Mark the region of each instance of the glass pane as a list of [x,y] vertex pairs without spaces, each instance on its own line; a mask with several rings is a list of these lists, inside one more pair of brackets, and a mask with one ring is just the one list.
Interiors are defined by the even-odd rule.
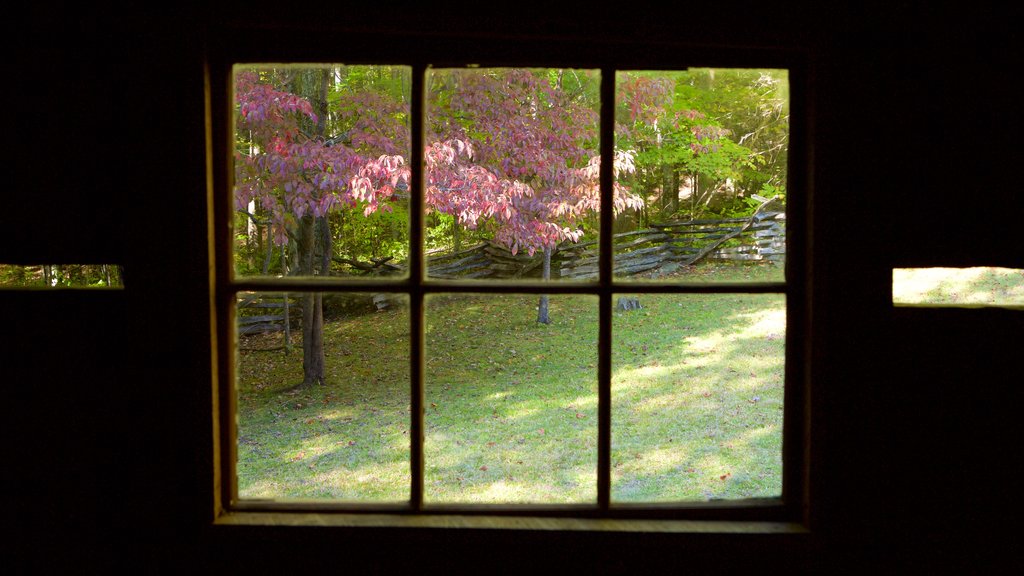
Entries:
[[782,440],[786,311],[783,294],[671,295],[617,295],[613,323],[612,440],[612,499],[618,501],[692,501],[781,496]]
[[562,295],[550,296],[550,325],[536,322],[538,295],[450,295],[431,296],[426,303],[425,501],[432,502],[519,503],[595,502],[596,496],[597,430],[597,298],[592,296]]
[[236,276],[401,276],[406,272],[409,248],[408,189],[410,138],[409,118],[411,69],[403,66],[349,66],[339,64],[294,66],[235,66],[234,83],[236,110],[234,193],[234,263]]
[[428,72],[425,241],[428,252],[427,275],[435,278],[538,279],[589,280],[593,275],[570,264],[584,257],[596,257],[599,228],[598,207],[600,75],[597,70],[478,68],[474,69],[436,69]]
[[893,269],[893,302],[897,304],[935,304],[942,305],[975,304],[1017,306],[1024,306],[1024,269],[1018,269],[991,267],[975,267],[971,268],[945,268]]
[[[240,498],[319,499],[370,501],[400,501],[409,499],[410,473],[410,424],[409,321],[407,296],[355,293],[241,293],[237,305],[238,334],[237,390],[238,400],[238,490]],[[305,327],[305,318],[323,318],[318,330],[316,321]],[[318,299],[323,314],[316,314]]]
[[71,288],[123,288],[121,266],[108,264],[60,264],[26,265],[0,264],[0,289]]
[[[643,204],[643,210],[621,212],[616,219],[614,269],[617,278],[662,282],[780,281],[784,278],[787,166],[789,131],[789,91],[787,70],[747,69],[692,69],[685,71],[623,72],[616,75],[616,148],[632,153],[634,169],[624,181]],[[736,265],[754,262],[772,264],[752,271]],[[733,272],[723,276],[720,268]]]

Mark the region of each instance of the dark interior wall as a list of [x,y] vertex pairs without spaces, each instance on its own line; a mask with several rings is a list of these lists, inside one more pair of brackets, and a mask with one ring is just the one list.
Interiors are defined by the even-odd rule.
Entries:
[[[1020,560],[1012,528],[1022,509],[1016,494],[1023,465],[1018,435],[1020,311],[892,309],[889,292],[892,266],[993,264],[1023,267],[1020,217],[1024,205],[1014,170],[1021,115],[1009,84],[1021,58],[1012,17],[983,3],[937,7],[911,2],[813,6],[724,3],[702,8],[632,5],[634,11],[606,16],[575,10],[530,10],[524,5],[404,12],[368,6],[258,11],[165,8],[158,11],[34,8],[30,19],[8,21],[15,135],[7,144],[12,175],[0,212],[0,262],[112,262],[126,265],[126,291],[103,293],[0,293],[0,308],[7,327],[0,376],[9,395],[4,437],[13,449],[7,476],[17,536],[4,544],[25,572],[84,567],[176,572],[184,567],[263,572],[310,568],[375,571],[418,567],[511,572],[549,562],[563,569],[632,573],[654,570],[688,571],[901,572],[913,568],[945,573],[982,573],[998,560]],[[471,39],[571,37],[581,41],[683,43],[784,48],[805,52],[809,61],[813,247],[812,286],[810,534],[806,536],[633,534],[417,530],[215,529],[210,527],[210,386],[202,61],[206,28],[239,21],[296,25],[327,22],[345,29],[377,32],[400,44],[402,33],[454,35]]]

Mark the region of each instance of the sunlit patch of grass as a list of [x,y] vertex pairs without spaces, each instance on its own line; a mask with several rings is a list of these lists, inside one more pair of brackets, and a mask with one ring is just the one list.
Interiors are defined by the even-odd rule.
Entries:
[[[596,297],[552,295],[550,326],[536,323],[537,296],[452,294],[429,297],[425,317],[425,498],[428,502],[541,503],[593,502],[596,498],[597,430],[597,304]],[[785,309],[783,296],[738,294],[686,296],[639,294],[642,309],[613,313],[612,497],[621,501],[695,500],[778,495],[781,485],[781,436]],[[400,501],[409,498],[409,317],[400,309],[335,319],[325,324],[327,385],[292,389],[302,378],[300,342],[292,353],[241,351],[238,366],[238,480],[241,497]],[[718,282],[758,279],[757,267],[729,267],[716,271]]]
[[1024,270],[1018,269],[987,267],[976,267],[972,268],[941,268],[893,269],[893,302],[900,304],[974,304],[1024,306]]
[[[781,436],[784,365],[785,303],[780,295],[727,294],[723,295],[648,295],[643,310],[616,314],[613,331],[620,336],[613,351],[612,448],[613,473],[612,497],[621,501],[679,501],[724,498],[775,497],[781,493]],[[759,431],[758,442],[751,441],[751,431]]]

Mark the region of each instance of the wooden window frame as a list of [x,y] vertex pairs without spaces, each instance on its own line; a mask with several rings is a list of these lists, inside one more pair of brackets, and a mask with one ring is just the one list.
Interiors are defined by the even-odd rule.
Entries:
[[[404,36],[385,39],[348,33],[344,48],[328,41],[331,31],[274,31],[274,44],[267,44],[268,31],[248,29],[225,32],[209,47],[205,64],[209,229],[211,257],[210,289],[213,318],[211,330],[213,365],[213,519],[218,524],[262,524],[522,527],[524,521],[541,522],[531,527],[595,530],[732,531],[801,531],[806,527],[809,511],[808,387],[809,327],[809,175],[807,85],[803,54],[760,49],[742,50],[663,45],[574,43],[558,40],[525,44],[496,38],[485,47],[467,47],[462,40],[441,37],[420,39],[429,47],[411,56],[405,48],[416,41]],[[615,71],[678,70],[690,67],[781,68],[789,70],[791,115],[788,178],[786,280],[782,282],[727,284],[651,283],[617,280],[612,275],[612,234],[600,234],[599,279],[592,283],[457,281],[425,278],[423,240],[423,195],[410,193],[410,271],[405,279],[368,281],[342,278],[235,278],[232,263],[231,143],[233,139],[232,77],[234,64],[326,63],[406,65],[412,67],[411,190],[422,190],[422,166],[425,72],[432,67],[549,67],[598,69],[601,74],[600,147],[601,231],[612,231],[611,191],[613,178]],[[593,294],[599,301],[598,367],[598,494],[594,504],[423,504],[424,381],[424,298],[431,293]],[[410,310],[411,413],[410,500],[402,503],[290,502],[239,500],[235,467],[237,452],[234,356],[236,352],[234,317],[238,292],[384,292],[408,295]],[[611,409],[611,353],[613,296],[620,292],[663,294],[781,294],[786,296],[785,397],[783,432],[783,486],[780,498],[702,502],[622,503],[610,499]]]

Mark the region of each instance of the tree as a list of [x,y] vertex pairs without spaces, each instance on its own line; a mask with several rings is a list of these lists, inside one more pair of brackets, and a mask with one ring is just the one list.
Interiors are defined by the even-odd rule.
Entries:
[[736,200],[764,191],[766,186],[785,189],[785,157],[788,129],[784,71],[728,69],[724,70],[700,69],[680,72],[636,73],[625,76],[619,87],[618,132],[622,140],[637,148],[638,175],[650,189],[660,189],[662,213],[669,217],[677,212],[680,175],[690,181],[690,215],[694,216],[710,204],[724,182],[730,183]]
[[[330,69],[321,68],[300,72],[295,71],[275,79],[279,84],[290,83],[295,90],[299,74],[306,74],[311,86],[312,100],[273,85],[277,72],[243,72],[236,75],[236,100],[239,107],[238,132],[248,135],[249,144],[236,153],[235,209],[244,210],[255,200],[268,216],[275,243],[281,245],[290,237],[295,243],[299,275],[330,274],[331,244],[327,214],[334,208],[362,204],[365,215],[387,207],[386,201],[392,197],[399,182],[409,177],[400,169],[404,162],[400,155],[382,154],[373,159],[325,135]],[[315,293],[304,297],[302,318],[304,385],[324,382],[322,295]],[[374,135],[360,132],[348,136],[369,148]],[[387,151],[393,152],[394,141],[383,139],[376,142]],[[318,267],[315,257],[319,247],[321,258]]]
[[766,187],[785,190],[789,129],[788,76],[786,70],[756,69],[692,69],[687,74],[687,80],[679,86],[678,97],[716,121],[722,127],[728,130],[735,142],[750,149],[753,162],[748,166],[741,166],[738,184],[746,196],[759,192],[764,194]]
[[[452,73],[452,90],[435,92],[447,101],[432,100],[440,114],[424,156],[426,207],[453,216],[459,224],[472,229],[486,221],[495,227],[495,240],[515,252],[544,250],[544,280],[550,279],[550,255],[560,241],[576,241],[584,234],[579,219],[599,209],[599,159],[595,154],[596,113],[580,103],[579,94],[563,90],[563,72],[556,71],[551,80],[528,70],[504,70],[480,73]],[[275,244],[294,244],[299,275],[330,275],[332,235],[328,216],[332,211],[359,208],[364,217],[389,209],[409,183],[409,171],[402,154],[408,147],[407,103],[386,92],[363,88],[331,93],[330,83],[338,78],[333,67],[299,71],[250,71],[237,74],[238,133],[246,136],[236,152],[235,208],[244,212],[252,202],[266,215]],[[305,297],[303,309],[303,385],[324,382],[322,327],[323,311],[319,293]],[[614,191],[616,212],[641,205],[642,200],[617,184]],[[329,137],[326,126],[330,100],[343,132]],[[617,152],[615,173],[633,170],[631,153]],[[538,321],[548,323],[547,298],[542,297]]]
[[[441,211],[457,215],[459,224],[475,229],[481,219],[488,218],[495,226],[494,239],[513,252],[543,250],[543,280],[550,280],[551,253],[565,240],[576,242],[584,235],[581,219],[600,210],[597,114],[592,96],[596,91],[596,81],[583,72],[560,70],[493,69],[438,72],[432,78],[430,127],[441,141],[472,142],[472,158],[481,169],[468,187],[459,179],[432,178],[427,197],[428,204]],[[642,206],[642,200],[617,182],[613,191],[615,212]],[[623,151],[616,154],[615,173],[633,171],[632,154]],[[542,296],[538,308],[538,322],[549,323],[547,296]],[[498,179],[492,183],[485,174]],[[442,180],[447,188],[437,186]]]

